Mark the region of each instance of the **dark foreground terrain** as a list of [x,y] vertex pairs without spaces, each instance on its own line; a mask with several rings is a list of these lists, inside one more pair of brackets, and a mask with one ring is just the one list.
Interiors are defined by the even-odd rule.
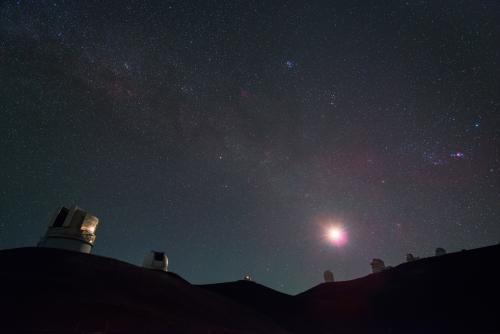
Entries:
[[390,270],[351,281],[321,284],[296,296],[286,295],[255,283],[243,281],[199,286],[192,285],[175,274],[147,270],[114,259],[53,249],[25,248],[0,251],[0,282],[2,289],[0,296],[0,333],[500,333],[500,250],[500,246],[491,246],[402,264]]

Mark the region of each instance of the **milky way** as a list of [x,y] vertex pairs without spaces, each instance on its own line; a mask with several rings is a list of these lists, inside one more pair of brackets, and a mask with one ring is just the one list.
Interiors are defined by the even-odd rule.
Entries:
[[[352,279],[369,273],[371,258],[382,258],[390,266],[403,262],[407,252],[423,257],[432,255],[437,246],[453,252],[500,242],[500,123],[498,114],[500,110],[500,5],[495,1],[325,2],[254,1],[240,2],[178,1],[149,2],[131,1],[4,1],[0,6],[0,140],[2,159],[0,206],[0,248],[35,245],[57,206],[77,204],[101,219],[94,253],[138,264],[150,249],[166,251],[171,269],[195,284],[241,279],[248,272],[258,282],[288,293],[300,292],[320,282],[325,269],[331,269],[338,280]],[[349,240],[340,248],[325,242],[324,220],[341,221]]]

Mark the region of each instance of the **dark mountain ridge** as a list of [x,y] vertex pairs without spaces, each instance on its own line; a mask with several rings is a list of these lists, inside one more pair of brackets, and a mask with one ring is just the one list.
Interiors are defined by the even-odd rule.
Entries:
[[380,273],[345,282],[323,283],[295,296],[284,294],[254,282],[242,281],[195,286],[173,273],[148,270],[118,260],[56,249],[24,248],[0,251],[0,282],[3,289],[1,301],[0,332],[17,333],[288,333],[500,333],[498,317],[500,313],[500,272],[496,266],[500,255],[500,245],[428,258],[403,264]]
[[216,333],[284,333],[273,322],[254,311],[222,296],[192,285],[174,273],[150,270],[109,258],[50,248],[21,248],[9,250],[0,251],[0,262],[2,269],[0,276],[0,284],[4,289],[1,300],[0,332],[4,333],[198,333],[210,331]]

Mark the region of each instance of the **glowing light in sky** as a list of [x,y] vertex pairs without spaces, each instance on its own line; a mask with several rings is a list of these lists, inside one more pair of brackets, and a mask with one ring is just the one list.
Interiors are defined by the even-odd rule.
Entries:
[[345,230],[338,226],[329,226],[326,233],[329,241],[337,246],[341,246],[345,244],[347,241],[347,236]]
[[463,152],[457,151],[458,152],[454,152],[449,155],[453,158],[460,159],[465,157],[465,154]]

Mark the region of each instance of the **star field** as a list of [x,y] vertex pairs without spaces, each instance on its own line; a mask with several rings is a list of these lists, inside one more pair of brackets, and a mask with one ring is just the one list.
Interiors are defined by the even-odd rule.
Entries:
[[[150,249],[166,251],[172,270],[195,284],[241,279],[248,272],[258,282],[287,293],[298,293],[320,282],[324,270],[331,269],[338,281],[369,274],[371,258],[379,257],[392,266],[404,262],[406,252],[423,257],[432,255],[437,246],[452,252],[500,242],[500,81],[500,4],[493,1],[348,1],[344,2],[264,1],[161,1],[16,1],[0,3],[0,147],[2,151],[0,181],[0,249],[36,245],[56,207],[75,203],[100,218],[94,253],[138,264]],[[340,224],[348,239],[338,248],[325,241],[323,224],[328,220]]]

